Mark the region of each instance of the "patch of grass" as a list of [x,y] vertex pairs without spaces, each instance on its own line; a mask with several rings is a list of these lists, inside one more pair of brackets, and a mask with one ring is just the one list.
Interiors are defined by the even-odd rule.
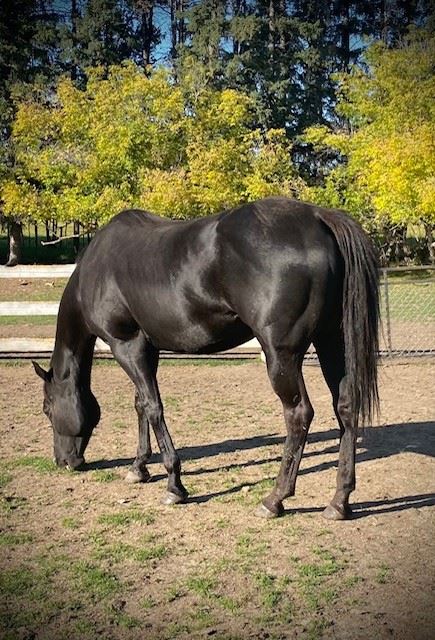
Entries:
[[0,489],[4,488],[6,485],[12,481],[12,475],[6,471],[4,470],[0,470]]
[[0,574],[0,593],[3,597],[8,596],[12,596],[14,597],[21,596],[27,593],[34,587],[37,582],[36,575],[30,569],[22,567],[24,568],[5,569]]
[[50,473],[59,472],[59,469],[53,461],[49,458],[37,456],[24,456],[14,460],[9,463],[9,466],[16,468],[23,467],[27,468],[31,468],[41,473]]
[[275,478],[266,478],[256,483],[249,490],[246,494],[243,494],[243,497],[247,499],[250,504],[256,504],[261,501],[265,494],[269,493],[273,487],[275,483]]
[[7,316],[0,316],[0,326],[15,326],[19,325],[42,326],[53,325],[53,328],[55,328],[56,322],[56,315],[26,316],[15,316],[11,315]]
[[92,472],[92,480],[98,482],[103,483],[107,483],[112,482],[119,479],[119,475],[115,472],[111,470],[97,469]]
[[330,625],[330,623],[323,619],[317,618],[313,620],[310,620],[307,626],[305,637],[306,640],[321,640],[324,636],[325,631]]
[[112,564],[129,558],[133,558],[135,550],[133,546],[122,542],[118,542],[113,544],[108,544],[102,536],[94,536],[95,552],[91,555],[97,560],[109,560]]
[[218,599],[220,606],[226,610],[230,611],[232,613],[237,613],[240,609],[240,604],[233,598],[229,596],[223,595],[218,597]]
[[80,525],[77,519],[73,517],[69,516],[67,516],[62,519],[61,523],[64,528],[69,529],[75,529],[79,527]]
[[262,606],[269,610],[273,610],[279,606],[287,587],[290,583],[290,579],[286,576],[277,578],[277,576],[259,571],[254,577],[256,586],[261,595]]
[[188,589],[199,596],[207,598],[211,597],[215,595],[214,590],[216,586],[216,579],[210,577],[194,576],[190,576],[186,581],[186,585]]
[[314,612],[321,611],[326,605],[330,604],[336,600],[338,596],[338,592],[335,585],[331,581],[331,577],[340,572],[343,568],[343,564],[338,562],[335,558],[328,550],[316,547],[313,551],[318,558],[317,562],[307,563],[297,563],[296,568],[298,576],[298,584],[302,594],[305,599],[310,610]]
[[115,575],[87,561],[77,561],[72,566],[72,576],[76,589],[87,594],[92,600],[97,601],[102,600],[116,593],[120,587],[120,583]]
[[[0,359],[0,367],[13,368],[23,368],[31,370],[32,366],[28,359],[10,359],[4,360]],[[48,370],[51,362],[47,359],[40,359],[36,357],[34,359],[38,361],[38,362],[44,369]]]
[[363,581],[365,579],[361,576],[357,575],[353,576],[350,576],[344,579],[344,585],[349,588],[350,588]]
[[[0,301],[4,302],[15,301],[54,301],[59,301],[67,282],[66,278],[41,279],[41,280],[32,278],[25,284],[17,283],[13,291],[9,289],[5,291],[0,290]],[[23,277],[21,280],[25,280]]]
[[9,513],[26,505],[26,498],[18,496],[5,496],[1,498],[0,507],[1,511],[5,513]]
[[228,528],[232,524],[229,518],[226,518],[224,517],[217,520],[216,519],[215,525],[217,528],[222,529]]
[[[73,629],[75,630],[78,637],[85,637],[88,635],[94,636],[95,632],[95,626],[94,622],[85,618],[80,618],[74,625]],[[74,632],[71,636],[74,637]]]
[[112,422],[112,427],[117,430],[124,431],[128,428],[124,420],[117,419]]
[[135,550],[135,559],[139,562],[145,562],[152,559],[160,559],[164,557],[168,554],[168,548],[162,544],[152,545],[148,547],[140,548]]
[[269,549],[270,545],[266,542],[259,540],[257,533],[248,531],[248,532],[241,535],[236,541],[235,551],[238,556],[250,563],[253,561],[258,562],[266,553]]
[[[427,321],[435,317],[435,281],[433,278],[418,282],[408,282],[400,281],[396,278],[389,278],[389,304],[391,317],[396,320],[405,321]],[[382,285],[380,289],[381,295],[381,309],[385,308],[382,298],[385,292]]]
[[133,523],[142,523],[148,525],[155,523],[155,513],[152,511],[141,511],[134,509],[124,511],[112,514],[104,514],[98,517],[98,522],[101,524],[110,526],[125,527]]
[[155,607],[157,604],[155,600],[150,596],[145,596],[140,602],[141,607],[146,611],[148,611]]
[[178,397],[170,396],[165,396],[164,400],[163,401],[165,406],[171,408],[178,409],[180,404],[180,400]]
[[153,536],[145,540],[147,546],[138,547],[122,542],[108,543],[101,532],[92,533],[90,537],[92,541],[95,549],[92,555],[96,560],[108,560],[112,563],[119,562],[125,560],[132,560],[139,563],[144,563],[150,560],[162,558],[168,554],[168,548],[162,544],[152,544]]
[[44,579],[44,581],[62,572],[69,570],[71,563],[71,557],[66,554],[55,553],[55,551],[58,547],[58,543],[46,546],[47,552],[37,557],[39,577]]
[[180,584],[174,583],[176,584],[171,585],[167,591],[166,592],[166,598],[167,602],[172,602],[184,596],[185,594],[184,590],[182,585]]
[[390,575],[391,569],[388,565],[384,564],[380,564],[378,571],[375,578],[377,583],[380,584],[384,584],[388,582]]
[[2,532],[0,535],[0,546],[9,546],[13,547],[29,543],[33,541],[33,536],[29,533],[24,533]]
[[139,627],[143,623],[136,617],[132,616],[126,612],[122,609],[117,608],[115,604],[110,609],[110,622],[114,624],[119,627],[126,629],[131,629]]
[[189,617],[193,623],[192,625],[195,631],[200,631],[200,630],[210,626],[215,622],[214,616],[209,609],[201,607],[189,611]]
[[23,565],[7,569],[3,569],[0,574],[0,601],[2,605],[0,609],[0,628],[15,631],[21,627],[33,627],[42,625],[47,621],[55,617],[62,608],[63,604],[57,601],[53,595],[53,583],[51,578],[55,572],[55,565],[59,566],[58,557],[54,556],[46,567],[31,568]]
[[321,562],[300,564],[298,568],[299,577],[311,582],[316,582],[321,578],[335,574],[342,568],[342,565],[337,562],[333,555],[326,551],[324,551],[321,556]]
[[163,633],[162,640],[171,640],[177,637],[182,634],[190,634],[190,627],[184,622],[171,622],[164,628]]

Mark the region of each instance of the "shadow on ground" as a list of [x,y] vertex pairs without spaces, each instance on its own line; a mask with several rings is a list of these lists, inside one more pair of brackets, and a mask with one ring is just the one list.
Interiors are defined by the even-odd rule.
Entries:
[[[366,428],[359,443],[356,459],[357,463],[365,462],[409,452],[435,457],[435,422],[393,424],[374,428]],[[251,453],[258,449],[284,443],[284,438],[276,434],[239,439],[233,439],[206,445],[185,447],[178,450],[180,456],[183,461],[207,459],[222,454],[244,451]],[[435,494],[429,493],[353,504],[352,519],[368,516],[401,511],[407,509],[435,506]],[[319,456],[327,454],[338,454],[338,445],[339,431],[335,429],[309,434],[308,443],[327,443],[334,439],[334,444],[325,446],[320,450],[306,451],[299,476],[327,470],[337,466],[337,455],[331,460],[307,467],[307,463]],[[183,476],[194,476],[260,465],[281,460],[279,456],[265,456],[262,450],[262,455],[232,464],[183,471]],[[191,502],[202,503],[218,497],[237,493],[243,489],[256,487],[261,481],[239,484],[221,491],[190,498]],[[112,460],[98,460],[86,465],[86,470],[115,468],[132,465],[133,458],[119,458]],[[311,513],[322,511],[323,507],[300,507],[291,509],[291,513]],[[160,454],[154,454],[150,463],[160,463]],[[165,474],[153,475],[152,481],[164,479]]]

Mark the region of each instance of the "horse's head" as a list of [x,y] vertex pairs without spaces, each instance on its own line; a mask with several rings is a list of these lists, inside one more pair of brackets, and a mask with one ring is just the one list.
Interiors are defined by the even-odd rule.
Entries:
[[81,389],[67,379],[56,381],[53,374],[53,370],[45,371],[38,363],[32,362],[36,373],[44,382],[44,388],[43,411],[50,421],[53,428],[54,444],[54,456],[56,464],[62,467],[66,466],[72,470],[80,468],[84,463],[84,453],[93,431],[100,418],[100,408],[95,397],[89,389]]

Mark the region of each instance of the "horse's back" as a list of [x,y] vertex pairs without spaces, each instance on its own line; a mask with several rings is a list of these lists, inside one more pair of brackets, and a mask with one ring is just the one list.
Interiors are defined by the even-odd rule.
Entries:
[[304,333],[310,334],[324,311],[326,294],[331,292],[331,269],[335,269],[336,249],[330,233],[317,217],[313,206],[283,198],[269,198],[213,216],[187,221],[171,221],[137,210],[121,212],[97,234],[80,263],[81,299],[90,324],[101,337],[127,337],[140,328],[160,348],[192,352],[218,350],[240,343],[271,325],[285,328],[298,324],[304,327]]

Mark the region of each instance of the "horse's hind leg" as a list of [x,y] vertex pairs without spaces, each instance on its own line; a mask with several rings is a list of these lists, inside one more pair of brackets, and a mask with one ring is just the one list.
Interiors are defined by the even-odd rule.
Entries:
[[278,350],[271,348],[265,349],[269,377],[274,390],[281,400],[283,409],[287,432],[280,469],[275,485],[271,493],[263,500],[263,504],[257,511],[257,515],[265,517],[274,517],[280,515],[283,511],[283,500],[287,497],[294,495],[297,475],[304,448],[309,427],[314,416],[314,412],[308,397],[301,371],[303,355],[286,350]]
[[334,409],[340,428],[340,444],[336,491],[331,502],[322,513],[325,518],[333,520],[343,520],[350,515],[349,499],[350,493],[355,489],[355,464],[356,444],[358,425],[358,416],[353,415],[351,399],[349,394],[345,370],[345,360],[343,340],[340,330],[334,335],[329,334],[314,342],[324,376],[332,395]]
[[168,493],[165,499],[165,503],[170,504],[185,501],[188,495],[186,490],[182,485],[180,476],[181,470],[180,460],[175,450],[164,419],[163,408],[156,378],[159,354],[157,350],[147,343],[144,335],[140,333],[127,341],[115,340],[111,341],[110,345],[114,356],[132,380],[136,386],[139,402],[143,407],[149,423],[153,429],[162,455],[163,463],[168,474]]
[[138,427],[139,437],[136,457],[125,478],[126,482],[131,483],[145,482],[149,481],[151,477],[146,465],[151,457],[152,452],[151,448],[149,424],[146,414],[145,406],[136,389],[135,400],[135,406],[138,417]]

